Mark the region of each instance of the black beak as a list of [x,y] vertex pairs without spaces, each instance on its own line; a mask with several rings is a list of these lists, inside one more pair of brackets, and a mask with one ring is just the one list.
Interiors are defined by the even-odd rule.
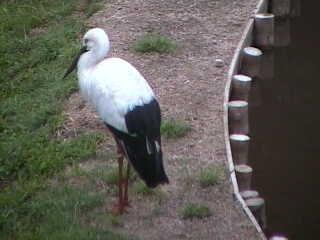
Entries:
[[76,68],[78,61],[80,57],[84,52],[88,51],[85,45],[84,47],[82,47],[77,55],[74,59],[71,65],[68,69],[63,77],[64,80],[75,68]]

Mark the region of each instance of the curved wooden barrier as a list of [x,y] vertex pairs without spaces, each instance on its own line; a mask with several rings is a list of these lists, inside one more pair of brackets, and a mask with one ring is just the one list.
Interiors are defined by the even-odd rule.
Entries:
[[[255,40],[258,45],[268,48],[273,44],[274,23],[272,14],[265,14],[268,9],[268,0],[260,0],[255,10],[255,17],[249,19],[239,43],[230,66],[225,90],[224,103],[224,126],[226,149],[231,181],[233,186],[235,199],[241,204],[243,209],[259,233],[262,239],[266,239],[263,230],[265,226],[265,209],[264,200],[259,196],[258,192],[250,189],[251,181],[252,169],[248,164],[248,147],[250,139],[249,135],[248,116],[248,94],[250,89],[251,81],[258,76],[260,70],[262,51],[257,48],[251,47]],[[254,37],[254,34],[259,34],[259,37]]]
[[[249,166],[248,157],[248,151],[250,143],[250,129],[248,117],[248,105],[253,104],[259,104],[259,100],[252,95],[249,101],[249,94],[252,83],[262,77],[266,79],[272,79],[274,75],[273,47],[278,46],[287,46],[290,42],[290,22],[288,18],[299,16],[301,11],[301,5],[300,0],[259,0],[253,16],[249,19],[235,52],[229,69],[224,98],[224,126],[226,149],[231,181],[232,183],[235,197],[259,233],[262,239],[266,239],[264,231],[267,227],[265,208],[265,200],[259,196],[258,192],[251,188],[251,177],[254,170]],[[275,235],[269,239],[288,239],[284,237]],[[275,17],[277,17],[277,24],[275,25]],[[268,13],[270,10],[273,14]]]

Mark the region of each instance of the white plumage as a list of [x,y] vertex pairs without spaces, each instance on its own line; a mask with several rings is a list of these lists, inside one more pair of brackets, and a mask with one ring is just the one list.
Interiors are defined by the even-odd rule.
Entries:
[[82,54],[78,63],[78,73],[80,90],[82,94],[96,109],[103,120],[110,125],[121,131],[128,133],[124,118],[125,114],[136,106],[140,106],[151,101],[154,97],[154,93],[145,79],[131,64],[119,58],[110,58],[102,60],[100,59],[106,57],[109,49],[109,41],[107,35],[98,28],[95,28],[88,31],[84,37],[84,42],[91,47],[90,41],[100,44],[99,48],[92,47],[89,51]]

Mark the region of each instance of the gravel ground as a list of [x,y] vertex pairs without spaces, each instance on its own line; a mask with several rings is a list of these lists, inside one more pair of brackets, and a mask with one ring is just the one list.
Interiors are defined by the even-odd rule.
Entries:
[[[164,160],[170,180],[170,185],[162,187],[163,196],[143,197],[136,195],[131,196],[131,207],[128,213],[123,216],[123,224],[113,230],[145,239],[259,239],[258,235],[238,204],[233,200],[231,185],[226,173],[227,169],[223,127],[223,95],[229,64],[246,22],[257,4],[257,0],[201,0],[197,1],[183,0],[178,1],[168,0],[108,0],[101,11],[92,16],[87,27],[103,27],[108,34],[112,44],[111,56],[120,57],[132,63],[145,77],[153,88],[161,105],[164,119],[171,118],[185,121],[192,129],[186,137],[173,140],[163,139]],[[67,121],[59,134],[66,136],[76,135],[80,131],[102,131],[104,127],[89,106],[83,104],[78,94],[73,94],[66,109]],[[166,54],[136,54],[132,49],[133,44],[143,35],[150,32],[164,35],[174,40],[179,48],[174,53]],[[205,219],[182,220],[180,209],[189,202],[207,205],[213,214]],[[197,180],[200,170],[212,166],[223,169],[223,173],[218,185],[201,189]],[[101,147],[102,156],[105,149],[115,151],[113,140],[109,137]],[[220,59],[217,65],[216,59]]]

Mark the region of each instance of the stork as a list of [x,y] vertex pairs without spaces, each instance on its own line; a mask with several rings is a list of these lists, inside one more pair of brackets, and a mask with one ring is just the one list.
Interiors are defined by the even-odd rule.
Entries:
[[[124,212],[126,207],[129,206],[128,195],[128,181],[130,173],[130,164],[149,188],[154,188],[161,184],[170,183],[163,167],[160,129],[161,121],[161,116],[160,107],[151,88],[145,79],[138,71],[138,70],[125,60],[118,58],[106,58],[109,51],[110,45],[108,36],[102,28],[93,28],[86,32],[83,38],[82,44],[82,48],[65,74],[63,78],[67,77],[77,66],[77,75],[79,84],[80,92],[83,98],[93,105],[102,120],[113,136],[117,145],[119,177],[118,182],[118,201],[113,211],[120,214]],[[125,177],[123,171],[123,159],[126,157],[128,159]]]

